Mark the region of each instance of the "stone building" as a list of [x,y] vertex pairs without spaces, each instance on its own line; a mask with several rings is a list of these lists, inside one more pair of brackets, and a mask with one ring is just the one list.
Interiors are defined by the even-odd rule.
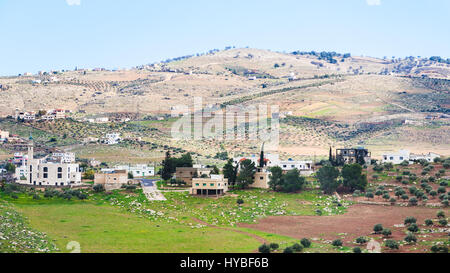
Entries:
[[26,185],[39,186],[52,186],[63,187],[81,185],[81,174],[79,164],[72,164],[60,162],[53,162],[46,159],[48,158],[38,159],[34,159],[34,146],[33,139],[30,135],[30,140],[28,146],[28,158],[26,166],[27,170],[26,174],[27,176],[27,180],[18,180],[18,183]]
[[211,196],[218,196],[223,195],[228,192],[228,180],[222,175],[212,175],[207,178],[194,178],[192,182],[191,195]]

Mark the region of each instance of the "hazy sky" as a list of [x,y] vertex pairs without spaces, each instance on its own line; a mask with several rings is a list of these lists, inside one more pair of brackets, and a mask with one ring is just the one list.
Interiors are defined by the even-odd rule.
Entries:
[[0,0],[0,75],[10,75],[41,70],[104,67],[109,68],[128,67],[155,62],[168,58],[197,53],[216,48],[221,49],[227,46],[249,47],[279,51],[308,50],[323,50],[379,57],[388,56],[430,56],[437,55],[450,58],[450,1],[446,0],[280,0],[273,1],[257,0],[112,0]]

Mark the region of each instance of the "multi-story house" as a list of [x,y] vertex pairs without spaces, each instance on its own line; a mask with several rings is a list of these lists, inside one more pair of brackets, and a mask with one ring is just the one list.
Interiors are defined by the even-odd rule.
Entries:
[[228,192],[228,180],[222,175],[211,175],[210,177],[204,178],[194,178],[192,182],[191,194],[193,195],[212,196],[216,196],[223,195]]
[[47,158],[41,159],[34,159],[34,150],[32,137],[31,136],[28,146],[28,158],[26,167],[27,169],[27,180],[19,180],[18,183],[27,185],[38,186],[54,186],[63,187],[79,185],[81,184],[81,172],[78,164],[58,163],[48,161]]
[[360,148],[345,148],[343,149],[337,149],[336,152],[336,162],[341,165],[348,164],[353,164],[358,163],[362,165],[371,165],[371,154],[368,149]]

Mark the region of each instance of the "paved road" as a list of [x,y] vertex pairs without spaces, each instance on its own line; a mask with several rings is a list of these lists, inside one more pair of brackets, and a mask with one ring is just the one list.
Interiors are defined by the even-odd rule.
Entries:
[[166,199],[162,193],[157,189],[156,182],[160,181],[160,179],[140,179],[143,191],[149,201],[165,201]]
[[157,182],[161,180],[159,179],[141,179],[141,184],[142,182],[143,187],[154,187],[156,183]]

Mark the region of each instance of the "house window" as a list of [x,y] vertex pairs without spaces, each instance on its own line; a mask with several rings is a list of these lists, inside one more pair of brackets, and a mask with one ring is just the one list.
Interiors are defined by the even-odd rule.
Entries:
[[394,160],[394,157],[390,157],[390,160]]
[[204,185],[203,183],[203,186],[207,186],[206,182]]
[[261,175],[260,180],[264,180],[264,177],[262,176]]
[[402,157],[400,157],[400,160],[404,160],[404,158]]
[[212,183],[209,185],[212,187],[214,187],[214,184]]
[[199,186],[198,182],[196,185],[197,186]]

